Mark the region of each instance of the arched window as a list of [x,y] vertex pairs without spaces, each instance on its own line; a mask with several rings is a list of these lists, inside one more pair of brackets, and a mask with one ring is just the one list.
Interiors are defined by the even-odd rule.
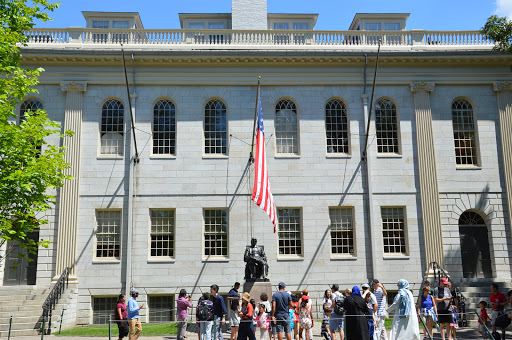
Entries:
[[205,106],[204,126],[205,150],[205,154],[222,155],[227,155],[227,134],[228,130],[227,123],[227,111],[225,103],[217,99],[209,101]]
[[176,143],[176,127],[175,106],[173,102],[169,100],[160,100],[154,105],[153,116],[153,155],[175,155],[176,153],[175,147]]
[[473,110],[472,105],[467,100],[459,99],[452,102],[452,121],[453,125],[455,149],[456,163],[458,165],[478,165],[477,142]]
[[39,109],[43,109],[43,105],[42,104],[39,100],[35,99],[29,99],[25,101],[20,105],[20,121],[24,120],[27,112],[35,112]]
[[381,99],[376,104],[375,115],[375,119],[377,143],[377,153],[391,153],[398,154],[400,153],[399,140],[400,131],[396,107],[393,101],[386,99]]
[[101,116],[101,126],[100,130],[101,148],[100,154],[104,155],[112,155],[121,156],[123,155],[124,137],[124,105],[118,100],[112,99],[107,101],[103,104]]
[[276,104],[275,111],[275,126],[276,148],[276,154],[292,154],[299,155],[299,141],[297,111],[296,105],[293,101],[286,99],[280,101]]
[[347,154],[349,151],[349,129],[346,105],[340,100],[334,99],[327,102],[325,109],[326,134],[327,150],[327,154],[339,153],[343,153]]

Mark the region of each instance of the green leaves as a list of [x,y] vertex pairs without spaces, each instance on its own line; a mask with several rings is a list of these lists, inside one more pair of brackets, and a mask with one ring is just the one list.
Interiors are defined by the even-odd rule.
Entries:
[[[29,112],[21,119],[17,115],[17,106],[27,95],[38,93],[34,86],[38,84],[38,77],[44,70],[40,68],[32,69],[20,67],[21,55],[20,47],[25,45],[27,41],[24,31],[33,28],[35,18],[44,21],[50,20],[48,13],[57,8],[59,4],[52,4],[45,0],[0,0],[0,244],[9,241],[18,241],[21,247],[34,254],[38,246],[48,247],[49,242],[44,240],[34,241],[27,237],[28,233],[48,222],[44,213],[55,204],[55,188],[61,187],[65,180],[73,179],[63,174],[63,170],[70,166],[65,161],[63,148],[55,145],[56,138],[70,138],[73,134],[68,131],[62,132],[59,124],[50,120],[44,110]],[[47,143],[52,138],[53,144]]]
[[504,17],[499,17],[495,15],[489,17],[483,28],[482,26],[481,33],[487,38],[492,39],[495,43],[494,50],[501,51],[508,54],[512,53],[512,21],[510,21]]

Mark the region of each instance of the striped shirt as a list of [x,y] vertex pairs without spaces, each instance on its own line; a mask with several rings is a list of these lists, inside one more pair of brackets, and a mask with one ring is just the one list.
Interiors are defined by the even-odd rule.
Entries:
[[386,299],[383,293],[383,292],[382,288],[378,287],[374,292],[375,298],[376,296],[378,306],[377,310],[375,314],[378,316],[385,316],[386,314]]

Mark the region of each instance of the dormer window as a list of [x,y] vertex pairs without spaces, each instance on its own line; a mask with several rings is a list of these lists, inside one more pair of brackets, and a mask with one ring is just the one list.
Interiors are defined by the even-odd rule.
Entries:
[[294,30],[308,30],[308,24],[306,23],[294,23],[293,26]]
[[113,21],[113,28],[116,29],[128,29],[129,27],[129,22],[127,21]]
[[289,27],[288,23],[274,23],[274,30],[288,30],[289,28]]
[[365,29],[368,31],[380,31],[381,29],[381,24],[379,23],[366,23]]
[[189,23],[189,28],[192,29],[204,29],[204,23]]
[[225,27],[224,23],[208,23],[208,28],[211,29],[224,29]]
[[93,21],[93,28],[102,29],[108,29],[109,27],[109,21]]
[[386,31],[400,31],[400,23],[385,23],[385,27],[384,25]]

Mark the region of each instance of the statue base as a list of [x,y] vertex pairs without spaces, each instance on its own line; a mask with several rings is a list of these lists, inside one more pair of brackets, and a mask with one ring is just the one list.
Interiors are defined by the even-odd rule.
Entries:
[[268,297],[268,300],[271,304],[272,298],[272,285],[268,279],[252,279],[245,282],[243,286],[243,291],[249,293],[251,298],[257,302],[261,301],[260,300],[261,293],[266,293]]

